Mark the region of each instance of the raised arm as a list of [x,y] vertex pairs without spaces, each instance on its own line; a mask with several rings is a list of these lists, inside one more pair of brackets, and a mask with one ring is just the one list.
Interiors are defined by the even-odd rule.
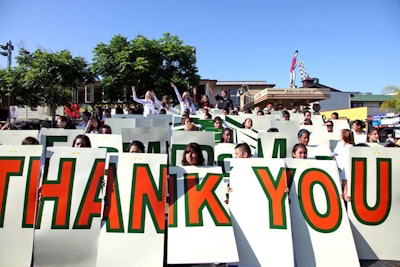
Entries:
[[215,97],[216,97],[216,96],[210,85],[210,84],[209,80],[206,85],[206,89],[208,89],[211,94]]
[[182,103],[180,102],[184,102],[183,101],[182,97],[178,90],[176,86],[172,81],[170,84],[171,86],[174,90],[179,102]]
[[90,117],[84,130],[84,134],[89,133],[90,133],[90,130],[92,126],[92,120],[94,116],[95,115],[91,115],[91,117]]
[[144,100],[137,98],[135,86],[132,86],[133,100],[143,105],[147,104],[146,103]]
[[154,99],[155,104],[159,109],[162,108],[162,102],[160,101],[159,100],[154,92],[152,90],[152,92]]

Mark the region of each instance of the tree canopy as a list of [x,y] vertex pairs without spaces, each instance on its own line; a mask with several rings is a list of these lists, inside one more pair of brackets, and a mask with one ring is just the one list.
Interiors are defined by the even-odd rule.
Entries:
[[381,111],[386,112],[398,112],[400,109],[400,87],[398,86],[391,85],[386,87],[382,90],[382,94],[383,93],[389,94],[388,93],[396,94],[396,97],[394,98],[383,102],[380,107]]
[[19,50],[19,54],[16,58],[18,66],[12,70],[12,74],[16,82],[12,88],[11,94],[16,97],[17,104],[31,106],[35,107],[39,105],[43,106],[48,105],[52,112],[52,117],[54,122],[55,112],[58,106],[62,106],[69,103],[72,99],[72,95],[73,89],[77,89],[79,85],[83,83],[90,75],[87,62],[81,57],[73,57],[69,51],[65,50],[57,52],[50,52],[38,49],[32,53],[22,48]]
[[186,45],[176,36],[166,33],[159,40],[149,39],[141,35],[130,41],[127,38],[120,35],[116,35],[111,39],[109,44],[100,43],[94,48],[94,52],[93,62],[90,66],[90,70],[101,77],[103,90],[105,99],[111,101],[126,100],[131,97],[131,85],[137,85],[138,95],[144,94],[146,90],[153,90],[157,95],[168,94],[174,94],[169,84],[172,80],[179,88],[188,88],[189,85],[196,85],[200,78],[197,74],[195,47]]

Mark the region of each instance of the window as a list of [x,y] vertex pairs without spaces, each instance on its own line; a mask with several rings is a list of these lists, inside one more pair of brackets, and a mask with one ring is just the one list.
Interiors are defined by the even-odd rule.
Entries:
[[352,102],[351,105],[352,108],[361,107],[363,107],[364,106],[362,102]]

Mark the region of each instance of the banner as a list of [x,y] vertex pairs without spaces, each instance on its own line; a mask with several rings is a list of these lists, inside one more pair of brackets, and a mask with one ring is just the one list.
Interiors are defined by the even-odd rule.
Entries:
[[239,260],[238,265],[243,266],[294,266],[293,246],[292,241],[291,222],[288,198],[285,188],[287,188],[287,183],[284,160],[282,159],[266,159],[249,158],[245,159],[235,159],[231,160],[232,169],[230,175],[230,183],[231,191],[229,194],[229,206],[231,213],[235,236],[239,254]]
[[222,171],[224,175],[225,176],[229,175],[230,167],[229,163],[227,159],[231,158],[235,158],[234,157],[235,148],[237,144],[231,143],[220,143],[215,145],[214,150],[214,160],[215,164],[221,167],[222,167]]
[[108,167],[107,190],[104,207],[103,217],[104,221],[101,231],[99,243],[97,262],[96,266],[163,266],[164,246],[166,196],[167,154],[111,153]]
[[36,266],[52,266],[56,265],[81,266],[92,266],[96,265],[97,245],[100,232],[102,197],[106,150],[98,148],[85,148],[53,147],[47,149],[46,157],[49,161],[46,167],[41,188],[41,198],[37,216],[34,244],[34,261]]
[[359,266],[356,248],[354,242],[349,221],[343,201],[340,197],[341,191],[340,180],[336,162],[332,160],[311,160],[293,159],[289,158],[285,159],[287,179],[292,182],[290,188],[289,198],[290,204],[290,214],[292,226],[294,250],[296,266],[300,267],[319,266]]
[[[40,159],[42,146],[0,146],[0,262],[0,266],[29,266],[33,252],[34,264],[38,266],[102,266],[121,265],[161,266],[161,260],[174,264],[205,263],[225,263],[255,266],[359,266],[359,260],[399,260],[400,245],[398,223],[400,219],[400,185],[396,178],[400,171],[400,152],[397,148],[373,147],[354,147],[350,150],[351,176],[347,184],[353,201],[347,202],[347,211],[341,196],[341,186],[336,162],[331,160],[270,159],[266,158],[232,159],[228,156],[234,144],[219,144],[210,162],[222,160],[216,155],[224,155],[223,164],[230,161],[232,169],[226,165],[224,174],[221,167],[202,166],[170,167],[168,176],[167,154],[110,153],[106,160],[106,149],[94,148],[48,147],[42,183],[39,174],[45,161]],[[40,184],[40,204],[35,214],[38,184]],[[180,136],[181,145],[189,139]],[[229,183],[230,188],[228,204],[226,203]],[[107,166],[107,179],[103,178]],[[168,221],[164,215],[167,209]],[[110,165],[105,164],[110,157]]]
[[61,146],[72,147],[73,142],[77,135],[79,135],[83,134],[84,130],[82,129],[72,129],[50,128],[42,128],[39,133],[39,140],[40,144],[44,146],[44,150],[45,152],[48,147],[59,147]]
[[91,143],[91,147],[98,148],[106,148],[108,153],[115,152],[123,152],[122,147],[122,138],[120,134],[86,134],[89,138]]
[[214,147],[215,143],[214,138],[215,135],[214,132],[192,131],[173,131],[171,139],[172,144],[171,149],[171,156],[170,154],[171,159],[170,164],[173,166],[181,166],[181,163],[186,145],[189,143],[194,142],[198,143],[201,147],[205,161],[205,165],[213,166],[214,160]]
[[34,229],[34,220],[36,203],[37,187],[39,177],[40,165],[40,159],[42,152],[42,146],[38,145],[26,146],[12,146],[0,145],[0,248],[0,266],[30,266],[32,256]]
[[220,167],[205,167],[188,166],[184,167],[169,167],[170,174],[169,187],[170,197],[168,238],[168,254],[167,258],[169,264],[192,263],[221,263],[234,262],[238,261],[236,246],[231,220],[227,206],[224,202],[226,195],[226,186],[223,182],[223,177]]
[[396,148],[375,147],[371,148],[365,147],[352,147],[350,150],[352,181],[348,181],[349,191],[353,201],[349,203],[349,210],[348,215],[352,224],[354,238],[356,242],[358,254],[360,259],[373,260],[381,259],[400,260],[400,231],[399,227],[400,217],[400,182],[399,178],[400,170],[400,150]]
[[38,135],[39,131],[37,130],[3,130],[1,131],[0,132],[0,144],[3,145],[21,145],[23,140],[27,137],[33,137],[37,139],[38,139]]
[[280,132],[257,132],[258,140],[258,157],[269,158],[281,158],[292,157],[292,151],[294,144],[298,143],[297,134],[292,133],[291,135],[286,135]]
[[122,128],[121,130],[123,147],[123,151],[127,153],[130,142],[134,140],[138,140],[142,142],[145,146],[146,152],[149,153],[160,153],[165,154],[168,152],[168,148],[170,140],[171,133],[169,132],[171,131],[169,127],[148,127],[144,128]]

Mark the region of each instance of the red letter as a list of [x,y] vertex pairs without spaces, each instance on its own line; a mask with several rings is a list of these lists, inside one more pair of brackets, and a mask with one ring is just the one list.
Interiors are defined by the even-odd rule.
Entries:
[[362,223],[369,225],[377,225],[383,223],[389,214],[391,203],[391,178],[392,169],[391,164],[391,159],[377,159],[376,165],[377,167],[376,181],[377,183],[376,202],[374,206],[370,207],[367,202],[367,189],[368,179],[366,166],[367,162],[367,158],[353,158],[352,163],[352,198],[353,196],[352,207],[356,218]]
[[72,190],[75,171],[76,158],[66,159],[65,157],[64,159],[60,159],[58,177],[57,181],[51,181],[47,180],[47,173],[43,179],[41,203],[39,207],[39,211],[36,226],[36,228],[40,228],[44,202],[46,201],[54,201],[55,203],[53,214],[52,225],[52,229],[69,229],[69,222],[71,199]]
[[119,191],[118,180],[115,163],[110,163],[108,168],[107,181],[107,185],[105,199],[104,209],[103,213],[103,217],[106,221],[107,232],[118,232],[123,233],[124,231],[123,219]]
[[[319,169],[313,169],[313,168],[305,171],[301,176],[299,180],[299,191],[298,193],[300,201],[300,207],[304,217],[310,226],[317,231],[326,233],[335,231],[340,225],[342,217],[342,210],[340,204],[340,199],[338,190],[329,174]],[[315,207],[316,200],[314,199],[313,188],[317,184],[321,186],[325,193],[327,202],[327,209],[325,214],[321,214]]]
[[185,190],[187,193],[185,194],[187,211],[186,218],[186,224],[189,226],[203,226],[202,211],[203,207],[207,207],[216,225],[222,225],[226,226],[231,224],[230,218],[219,200],[215,194],[215,190],[223,178],[221,174],[207,174],[203,180],[201,185],[198,184],[198,174],[185,174]]
[[285,188],[287,187],[287,183],[286,172],[284,168],[280,169],[278,176],[275,180],[268,167],[253,167],[253,170],[265,193],[270,203],[269,208],[270,224],[270,228],[287,229],[285,205],[284,204],[287,195],[285,192]]
[[26,186],[26,192],[25,196],[24,209],[22,227],[25,228],[33,228],[35,217],[35,213],[37,201],[38,184],[40,171],[40,157],[31,157],[29,163],[28,174]]
[[4,221],[5,212],[7,197],[8,189],[8,185],[10,176],[21,176],[23,171],[24,161],[25,157],[1,157],[0,160],[0,227],[3,227]]
[[130,211],[129,220],[128,232],[133,233],[144,233],[145,206],[147,206],[150,213],[157,232],[159,233],[163,233],[165,229],[165,209],[166,201],[165,203],[166,189],[166,166],[160,165],[159,189],[157,189],[155,182],[149,167],[147,164],[134,164],[132,183],[132,190]]
[[73,229],[90,229],[93,217],[101,217],[101,199],[99,196],[102,186],[104,174],[104,169],[105,163],[103,159],[96,159],[93,166],[89,179],[86,186],[74,224]]
[[168,193],[169,197],[168,218],[168,223],[169,227],[176,227],[177,225],[177,207],[176,202],[177,198],[176,195],[177,187],[176,182],[177,178],[176,175],[169,175],[168,180]]

